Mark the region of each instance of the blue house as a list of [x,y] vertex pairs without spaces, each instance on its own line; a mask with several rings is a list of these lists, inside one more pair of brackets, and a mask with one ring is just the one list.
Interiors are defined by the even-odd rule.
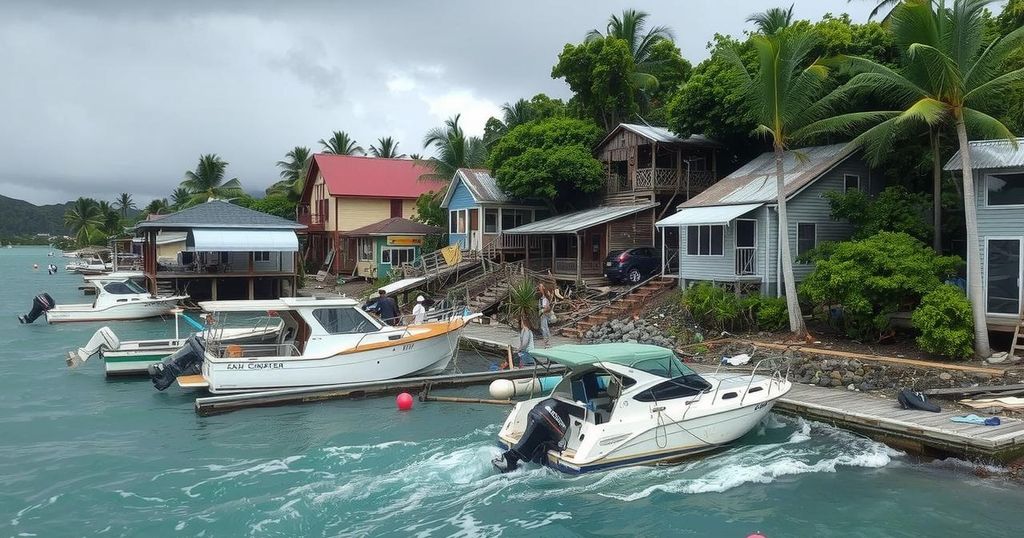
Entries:
[[525,250],[524,236],[507,236],[502,234],[503,230],[507,230],[548,217],[548,210],[541,204],[510,199],[500,188],[488,170],[460,168],[450,182],[441,205],[449,214],[449,245],[459,245],[463,251],[481,251],[486,247],[501,251]]

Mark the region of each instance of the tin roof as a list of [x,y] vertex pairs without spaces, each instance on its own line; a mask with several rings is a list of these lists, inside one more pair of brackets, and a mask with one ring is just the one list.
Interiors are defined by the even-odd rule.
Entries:
[[273,215],[253,210],[221,200],[214,199],[165,216],[157,220],[139,222],[136,226],[137,229],[179,229],[202,228],[238,228],[261,229],[304,229],[305,225]]
[[615,128],[599,143],[597,147],[601,147],[621,129],[630,131],[649,140],[660,143],[672,143],[706,147],[722,147],[722,144],[701,134],[693,134],[684,139],[679,137],[664,127],[653,126],[644,124],[637,124],[621,123]]
[[441,203],[441,207],[447,208],[457,186],[461,182],[468,189],[476,202],[481,203],[506,204],[511,203],[540,207],[541,204],[511,198],[498,186],[495,178],[491,175],[489,170],[483,169],[459,168],[449,185],[444,198]]
[[[983,169],[1024,167],[1024,138],[1016,138],[1016,144],[1008,139],[969,141],[969,149],[972,169]],[[943,168],[948,171],[962,171],[961,152],[958,150]]]
[[330,195],[338,196],[370,197],[396,199],[414,199],[421,195],[430,191],[438,192],[445,187],[445,181],[423,178],[434,170],[419,160],[378,158],[346,155],[315,154],[310,165],[302,200],[308,200],[312,185],[318,173],[323,177]]
[[[679,208],[721,205],[760,203],[770,202],[777,198],[775,156],[773,152],[765,152],[726,177],[717,182],[701,193],[680,205]],[[824,146],[816,146],[786,151],[783,158],[784,182],[787,198],[792,195],[850,156],[857,148],[844,143]]]
[[388,235],[422,235],[433,234],[443,232],[440,228],[413,221],[408,219],[397,217],[393,217],[343,233],[343,234],[350,237]]
[[658,206],[657,202],[648,204],[621,206],[603,206],[555,216],[511,229],[503,232],[510,234],[552,234],[573,233],[643,211]]
[[764,205],[764,203],[755,203],[753,204],[725,205],[682,208],[678,212],[655,223],[656,227],[669,227],[710,224],[727,225],[733,220]]

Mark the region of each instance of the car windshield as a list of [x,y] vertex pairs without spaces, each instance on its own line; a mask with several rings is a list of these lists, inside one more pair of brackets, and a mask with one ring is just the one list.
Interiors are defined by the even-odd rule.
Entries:
[[669,379],[673,379],[682,376],[693,375],[697,374],[693,370],[686,366],[674,355],[663,358],[641,360],[633,364],[632,368],[639,370],[652,375]]

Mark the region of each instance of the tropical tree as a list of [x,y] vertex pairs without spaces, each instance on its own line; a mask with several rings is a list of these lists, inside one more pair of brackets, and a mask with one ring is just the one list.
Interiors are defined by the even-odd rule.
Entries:
[[609,20],[604,34],[596,29],[590,31],[585,38],[589,42],[598,41],[609,37],[626,41],[636,67],[635,79],[638,87],[646,89],[658,87],[658,80],[650,72],[653,48],[661,41],[673,41],[671,29],[665,26],[655,26],[644,32],[649,14],[645,12],[632,9],[624,9],[621,16],[612,15]]
[[99,204],[92,198],[79,197],[65,213],[64,218],[65,223],[80,246],[88,245],[99,233],[104,223],[104,214],[100,212]]
[[279,175],[281,180],[268,187],[265,192],[269,196],[278,196],[283,197],[292,202],[297,202],[301,196],[312,155],[309,148],[301,146],[296,146],[286,154],[286,160],[277,161],[276,165],[282,169]]
[[[732,55],[735,76],[741,86],[745,107],[757,125],[755,132],[764,136],[771,142],[775,157],[777,202],[780,230],[789,230],[785,185],[784,157],[797,129],[805,126],[817,117],[816,103],[823,87],[827,69],[809,61],[809,55],[817,44],[813,34],[801,31],[785,31],[772,35],[753,35],[750,42],[756,54],[756,72],[751,74],[737,52]],[[797,297],[789,233],[779,233],[783,278],[791,331],[800,337],[806,332]]]
[[404,158],[406,154],[400,154],[398,151],[398,142],[393,140],[391,136],[378,138],[377,145],[370,145],[370,154],[378,158]]
[[426,133],[423,143],[425,149],[433,147],[436,155],[427,160],[434,173],[424,175],[424,179],[438,179],[444,181],[450,180],[458,168],[472,168],[481,166],[485,163],[487,156],[485,147],[482,140],[477,137],[467,136],[459,124],[460,114],[446,120],[444,126],[431,129]]
[[749,16],[745,21],[754,23],[760,33],[767,35],[774,35],[791,25],[793,21],[793,4],[787,10],[780,7],[771,8],[763,12],[756,13]]
[[191,200],[192,195],[188,189],[179,186],[171,193],[171,204],[174,208],[179,209],[187,206]]
[[361,155],[365,153],[362,147],[344,131],[334,131],[331,138],[325,140],[320,138],[319,142],[323,148],[325,153],[339,155]]
[[837,118],[831,129],[881,122],[858,138],[875,143],[875,148],[891,143],[895,135],[922,124],[935,131],[952,124],[957,137],[963,174],[962,189],[966,226],[968,295],[972,304],[976,354],[984,358],[990,355],[981,267],[981,253],[977,224],[974,174],[969,151],[968,130],[979,137],[1008,139],[1016,145],[1016,139],[1010,130],[989,113],[1000,108],[1007,95],[1024,83],[1024,69],[1005,70],[1006,60],[1024,47],[1024,27],[1019,27],[1004,35],[987,36],[985,0],[955,0],[950,8],[941,0],[906,0],[889,13],[890,25],[896,40],[906,51],[906,66],[899,72],[863,59],[846,58],[845,62],[860,71],[847,85],[852,90],[890,96],[891,102],[900,104],[900,110],[856,113]]
[[148,215],[155,214],[162,214],[172,208],[168,203],[167,199],[154,199],[144,207],[143,212]]
[[195,170],[186,171],[181,186],[191,193],[190,203],[201,203],[207,201],[211,198],[217,198],[226,199],[244,194],[239,180],[235,178],[225,181],[225,173],[228,163],[215,154],[201,155]]
[[103,223],[100,230],[107,235],[117,235],[122,232],[121,221],[121,214],[114,205],[106,201],[99,201],[98,208],[102,217]]
[[132,198],[131,194],[127,193],[120,193],[120,194],[115,202],[115,206],[120,210],[123,218],[127,219],[129,210],[137,208]]

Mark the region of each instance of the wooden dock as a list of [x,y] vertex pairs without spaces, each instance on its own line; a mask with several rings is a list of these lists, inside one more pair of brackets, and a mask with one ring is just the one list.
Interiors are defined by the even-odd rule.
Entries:
[[965,415],[971,412],[944,410],[938,413],[916,410],[902,410],[895,399],[874,394],[798,384],[794,384],[792,390],[775,404],[774,409],[781,412],[827,423],[861,433],[895,447],[919,454],[938,457],[953,456],[970,460],[985,459],[1007,462],[1024,454],[1024,421],[1012,418],[1000,417],[1000,426],[987,426],[952,422],[951,417]]
[[[461,338],[464,346],[491,353],[504,355],[509,345],[515,346],[518,340],[518,332],[506,324],[491,323],[491,324],[471,323],[463,330]],[[553,330],[550,340],[551,346],[566,344],[579,344],[577,340],[554,334]],[[535,331],[535,342],[538,346],[542,345],[539,331]]]

